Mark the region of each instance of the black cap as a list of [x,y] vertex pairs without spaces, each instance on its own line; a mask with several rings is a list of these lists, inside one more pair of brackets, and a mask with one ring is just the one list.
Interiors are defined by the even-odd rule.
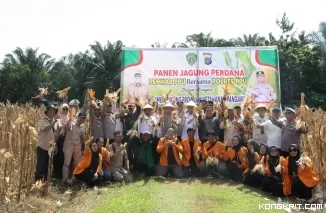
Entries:
[[142,76],[141,73],[137,73],[133,76],[137,77],[141,77]]
[[86,118],[86,113],[84,112],[80,112],[78,115],[78,117],[81,117]]
[[264,76],[264,72],[262,71],[257,71],[256,74],[257,77],[261,75]]
[[58,107],[56,103],[54,103],[44,102],[45,107],[46,105],[46,110],[44,112],[46,115],[47,113],[50,109],[54,109],[55,110],[55,114],[57,114],[58,110]]
[[193,128],[188,128],[187,131],[187,133],[193,131],[197,131]]
[[215,131],[213,130],[209,130],[206,132],[206,136],[211,136],[211,135],[215,136]]

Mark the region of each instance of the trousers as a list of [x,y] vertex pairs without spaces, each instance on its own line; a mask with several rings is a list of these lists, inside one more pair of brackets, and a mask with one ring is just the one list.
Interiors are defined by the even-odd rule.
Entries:
[[82,153],[81,148],[82,150],[81,144],[76,144],[70,143],[72,144],[66,143],[64,149],[64,164],[62,170],[63,181],[65,181],[68,179],[69,175],[69,168],[72,158],[74,161],[74,168],[76,168],[82,157]]

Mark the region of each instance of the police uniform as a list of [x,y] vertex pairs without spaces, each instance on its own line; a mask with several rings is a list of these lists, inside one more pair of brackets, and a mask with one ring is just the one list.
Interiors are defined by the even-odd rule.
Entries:
[[[276,99],[276,95],[273,88],[270,84],[264,83],[256,83],[255,85],[251,86],[249,90],[248,97],[251,97],[253,93],[255,102],[270,102],[275,100]],[[265,75],[263,71],[259,71],[256,73],[256,77],[262,76],[266,76]]]
[[[149,90],[148,85],[142,83],[136,84],[138,83],[133,83],[128,86],[128,94],[132,97],[134,93],[137,97],[137,95],[143,100],[148,100],[149,96],[148,94]],[[143,76],[139,73],[136,73],[135,76],[137,78]]]

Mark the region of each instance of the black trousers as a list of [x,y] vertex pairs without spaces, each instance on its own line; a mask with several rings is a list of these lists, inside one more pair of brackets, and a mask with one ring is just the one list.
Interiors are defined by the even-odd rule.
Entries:
[[76,179],[77,179],[82,182],[87,184],[88,187],[92,187],[96,185],[99,185],[101,182],[101,178],[99,174],[98,177],[96,180],[93,180],[94,176],[95,173],[91,170],[89,169],[85,169],[84,171],[79,174],[77,174],[75,175]]
[[155,174],[155,167],[148,167],[147,165],[139,163],[137,163],[135,168],[137,172],[141,173],[145,173],[146,176],[154,176]]
[[[263,186],[261,187],[264,192],[267,192],[272,193],[273,186],[279,184],[283,185],[282,184],[282,178],[279,176],[265,176],[262,180],[261,185]],[[276,187],[278,186],[274,187],[274,188],[278,188]]]
[[229,162],[228,165],[227,169],[228,171],[229,178],[235,181],[242,181],[242,174],[244,170],[245,169],[239,169],[235,163]]
[[297,197],[301,199],[304,199],[309,200],[312,196],[312,191],[313,187],[307,187],[299,178],[295,178],[292,182],[291,192],[292,192],[291,196]]
[[244,184],[254,187],[261,187],[262,179],[263,181],[264,176],[256,173],[248,173],[250,174],[246,174],[243,178],[243,180],[242,178]]
[[200,175],[200,171],[196,164],[197,163],[193,163],[188,166],[183,166],[183,173],[185,178],[194,177],[199,177]]
[[36,150],[37,161],[36,168],[35,177],[35,181],[44,180],[42,181],[47,181],[48,171],[49,158],[48,151],[43,149],[39,147],[37,147]]
[[64,162],[64,157],[63,148],[65,137],[66,136],[59,136],[58,140],[56,141],[57,149],[57,153],[53,158],[53,177],[58,178],[56,179],[61,179],[62,177],[62,170]]

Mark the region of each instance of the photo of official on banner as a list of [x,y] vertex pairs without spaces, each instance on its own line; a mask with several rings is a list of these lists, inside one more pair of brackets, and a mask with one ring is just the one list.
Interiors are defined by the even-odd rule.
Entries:
[[281,99],[279,78],[278,53],[277,47],[243,47],[239,48],[167,48],[163,49],[153,48],[144,49],[134,48],[127,48],[123,49],[121,83],[123,90],[121,94],[124,98],[134,98],[134,95],[139,96],[142,100],[146,100],[151,97],[158,103],[162,103],[162,99],[161,95],[166,93],[171,89],[170,97],[176,96],[177,101],[188,102],[191,98],[189,92],[193,94],[196,98],[197,103],[201,100],[221,102],[223,94],[223,88],[226,84],[230,94],[227,101],[229,106],[241,105],[247,97],[253,97],[256,104],[262,103],[270,105],[279,105]]

